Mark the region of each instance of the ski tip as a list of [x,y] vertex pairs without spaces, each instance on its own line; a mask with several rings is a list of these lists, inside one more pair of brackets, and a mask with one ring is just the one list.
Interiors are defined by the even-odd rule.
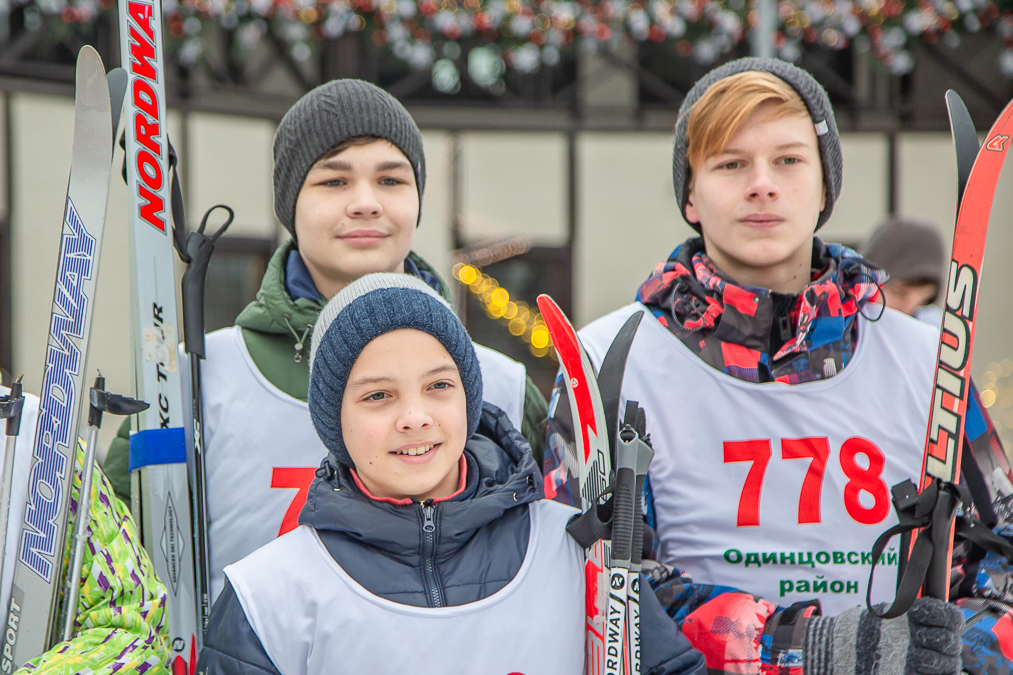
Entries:
[[552,297],[546,294],[540,294],[537,298],[537,304],[540,310],[544,313],[561,313],[558,306],[552,298]]
[[87,108],[103,111],[108,120],[110,107],[109,90],[104,67],[100,56],[96,50],[89,45],[85,45],[79,52],[76,68],[75,98]]

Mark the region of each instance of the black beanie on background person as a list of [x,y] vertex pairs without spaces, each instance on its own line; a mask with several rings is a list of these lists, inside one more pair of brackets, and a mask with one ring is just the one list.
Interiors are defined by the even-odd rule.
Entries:
[[469,437],[477,430],[483,406],[483,389],[480,365],[468,333],[446,301],[422,280],[409,274],[376,273],[366,275],[351,283],[334,296],[322,310],[313,330],[310,352],[310,375],[308,405],[312,421],[319,437],[334,459],[344,466],[355,467],[344,443],[341,422],[341,406],[348,377],[362,350],[374,339],[384,334],[406,328],[424,331],[439,340],[457,365],[465,394]]
[[375,85],[357,79],[337,79],[316,87],[296,102],[284,116],[275,134],[273,146],[274,165],[273,176],[275,213],[284,227],[295,237],[295,210],[297,198],[310,168],[326,153],[347,140],[360,137],[373,137],[387,140],[399,149],[409,161],[414,172],[421,206],[426,176],[425,159],[421,134],[411,115],[397,99]]
[[676,124],[673,157],[673,176],[675,193],[680,210],[687,223],[699,233],[700,223],[690,223],[685,211],[690,169],[687,158],[687,135],[689,115],[692,108],[713,84],[729,76],[748,71],[766,72],[781,79],[796,91],[806,106],[815,126],[823,172],[826,198],[826,204],[817,221],[817,230],[829,219],[835,202],[841,194],[843,175],[843,161],[838,130],[829,98],[822,86],[806,71],[789,63],[778,59],[748,57],[731,61],[710,71],[695,83],[681,104]]
[[867,260],[884,269],[890,276],[892,280],[911,283],[931,282],[936,284],[938,294],[944,283],[945,265],[944,242],[940,230],[929,222],[901,216],[895,216],[880,224],[870,237],[861,252]]

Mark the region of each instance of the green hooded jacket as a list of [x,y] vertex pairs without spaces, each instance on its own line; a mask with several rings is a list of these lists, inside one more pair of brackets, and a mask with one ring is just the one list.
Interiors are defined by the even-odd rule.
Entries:
[[[313,324],[326,303],[324,299],[291,298],[285,286],[285,265],[295,242],[287,241],[276,250],[269,263],[256,298],[237,317],[236,324],[242,328],[245,344],[256,366],[269,381],[284,392],[302,401],[307,400],[309,377],[308,355]],[[521,433],[530,444],[536,458],[542,457],[547,416],[547,402],[528,375],[526,385]],[[129,503],[130,493],[129,460],[129,418],[120,428],[119,435],[111,445],[103,467],[118,496]],[[441,296],[454,308],[447,285],[434,269],[415,253],[411,252],[408,257],[423,272],[433,275],[439,282]]]

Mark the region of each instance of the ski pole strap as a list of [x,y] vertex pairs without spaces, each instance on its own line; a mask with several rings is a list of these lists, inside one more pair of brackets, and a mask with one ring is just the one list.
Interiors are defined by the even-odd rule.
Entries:
[[[566,527],[567,532],[583,549],[590,549],[598,540],[612,540],[612,518],[613,500],[611,496],[606,503],[593,506],[583,513],[572,517]],[[603,515],[608,516],[602,519]]]
[[185,463],[187,459],[185,433],[182,427],[175,428],[143,430],[131,435],[129,443],[129,471],[133,471],[146,466],[164,464]]
[[[905,613],[917,598],[927,574],[933,551],[930,533],[933,526],[932,517],[937,511],[935,507],[941,493],[940,480],[933,481],[920,494],[911,479],[891,487],[894,506],[900,522],[886,531],[876,541],[872,550],[872,564],[867,592],[867,607],[872,614],[881,618],[895,618]],[[882,614],[872,605],[871,597],[875,567],[887,544],[894,536],[918,530],[920,533],[911,551],[903,571],[899,578],[894,603]],[[951,523],[947,522],[939,525],[948,529]]]
[[[986,551],[1013,561],[1013,544],[992,532],[988,526],[968,514],[972,499],[967,486],[935,480],[919,494],[910,479],[893,487],[891,491],[900,522],[881,535],[874,544],[872,551],[872,566],[867,594],[867,605],[871,613],[882,618],[896,618],[908,610],[921,591],[935,552],[931,533],[941,531],[950,532],[953,511],[962,504],[966,514],[955,518],[954,536],[980,547]],[[898,581],[895,601],[883,614],[871,605],[871,594],[875,567],[887,544],[892,537],[915,531],[919,533]],[[936,508],[944,500],[946,508]]]
[[977,519],[963,515],[957,517],[955,523],[955,539],[962,539],[981,548],[987,552],[1005,558],[1013,564],[1013,545],[1006,539],[996,534],[984,523]]
[[173,241],[178,254],[184,263],[189,263],[190,259],[186,251],[186,223],[183,200],[178,172],[178,157],[174,147],[167,137],[169,166],[172,176],[170,191],[172,218]]

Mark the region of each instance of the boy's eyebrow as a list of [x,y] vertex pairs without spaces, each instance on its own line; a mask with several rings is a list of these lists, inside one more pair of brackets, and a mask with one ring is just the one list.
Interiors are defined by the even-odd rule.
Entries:
[[348,383],[347,387],[369,385],[394,382],[394,379],[390,377],[380,376],[371,377],[365,376]]
[[427,378],[446,372],[458,372],[459,370],[456,364],[444,364],[433,369],[424,374],[422,378]]
[[[379,376],[365,376],[348,383],[348,387],[390,383],[395,381],[393,377]],[[446,364],[435,367],[422,375],[423,379],[428,378],[446,372],[458,372],[458,367],[454,364]]]
[[[807,143],[800,141],[792,141],[792,142],[781,144],[775,147],[775,150],[784,150],[799,147],[803,147],[807,148],[810,147]],[[726,147],[723,151],[716,154],[715,156],[718,156],[728,154],[744,154],[746,151],[733,147]]]
[[349,162],[336,158],[331,158],[318,163],[312,168],[317,169],[326,169],[338,171],[351,171],[352,167]]
[[[318,163],[312,168],[317,169],[340,171],[352,171],[354,167],[348,162],[338,158],[331,158]],[[375,167],[375,172],[383,172],[401,169],[412,170],[411,165],[406,161],[393,160],[382,162]]]
[[389,161],[383,162],[377,165],[375,170],[378,172],[391,171],[391,170],[404,169],[411,170],[412,168],[410,164],[406,161],[400,160]]

